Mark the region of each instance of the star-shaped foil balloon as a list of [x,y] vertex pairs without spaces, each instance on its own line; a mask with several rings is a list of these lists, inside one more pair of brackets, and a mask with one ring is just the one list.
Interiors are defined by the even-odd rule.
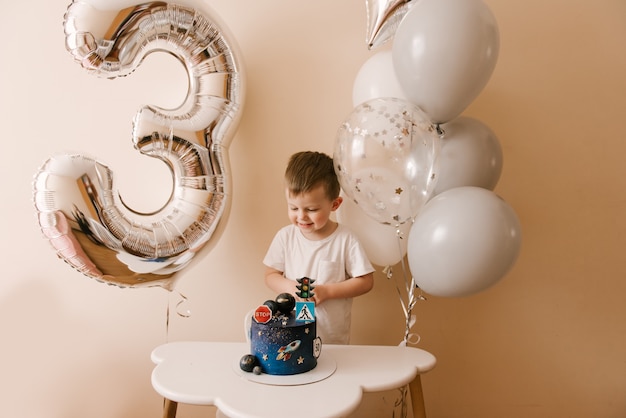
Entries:
[[367,16],[367,43],[369,49],[373,49],[382,45],[393,37],[398,26],[408,11],[418,0],[366,0]]

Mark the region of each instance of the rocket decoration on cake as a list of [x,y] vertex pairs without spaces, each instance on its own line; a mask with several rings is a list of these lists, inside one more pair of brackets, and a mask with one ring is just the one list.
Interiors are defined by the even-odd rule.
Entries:
[[278,354],[276,358],[276,360],[281,360],[286,361],[290,359],[291,358],[291,354],[299,348],[301,344],[301,340],[296,340],[291,342],[286,346],[281,346],[278,350]]
[[296,286],[299,291],[295,293],[299,298],[306,299],[311,298],[315,295],[313,291],[314,287],[312,284],[315,280],[311,279],[307,277],[297,279],[298,285]]

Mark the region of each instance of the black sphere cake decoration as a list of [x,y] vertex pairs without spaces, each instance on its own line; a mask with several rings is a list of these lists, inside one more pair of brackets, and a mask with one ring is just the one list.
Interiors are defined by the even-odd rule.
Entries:
[[269,307],[272,313],[272,315],[275,315],[278,311],[278,303],[274,300],[268,300],[263,303],[263,304],[268,307]]
[[254,355],[250,354],[246,354],[241,358],[240,363],[240,367],[243,371],[248,372],[252,372],[256,366],[257,368],[259,363],[257,359]]
[[294,296],[289,293],[281,293],[276,297],[276,301],[278,308],[279,313],[288,314],[294,309],[295,305],[295,300]]

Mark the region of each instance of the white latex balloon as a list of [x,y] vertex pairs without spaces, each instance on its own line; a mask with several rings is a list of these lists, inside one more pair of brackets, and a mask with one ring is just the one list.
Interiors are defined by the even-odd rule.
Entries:
[[353,103],[354,107],[371,99],[390,97],[404,99],[405,95],[397,79],[392,60],[392,53],[389,49],[377,53],[370,57],[363,65],[358,72],[353,85]]
[[491,190],[495,188],[502,172],[503,154],[499,141],[491,129],[476,119],[461,116],[441,126],[445,134],[442,138],[439,164],[439,176],[434,193],[438,194],[452,188],[466,186],[475,186]]
[[397,227],[382,224],[373,219],[363,212],[357,204],[350,199],[344,196],[344,201],[336,212],[337,220],[348,227],[356,234],[364,248],[371,263],[380,266],[392,266],[400,262],[406,254],[407,248],[408,236],[410,229],[410,223],[406,223]]
[[496,20],[488,7],[480,0],[420,0],[409,10],[396,31],[392,51],[394,67],[400,84],[407,98],[421,108],[436,123],[445,123],[457,117],[480,93],[488,81],[495,67],[499,51],[499,32]]
[[501,280],[514,264],[519,254],[521,243],[521,228],[516,214],[508,204],[491,191],[476,187],[461,187],[448,190],[432,198],[418,215],[410,231],[407,250],[408,263],[416,283],[423,291],[434,296],[449,297],[467,296],[484,290]]

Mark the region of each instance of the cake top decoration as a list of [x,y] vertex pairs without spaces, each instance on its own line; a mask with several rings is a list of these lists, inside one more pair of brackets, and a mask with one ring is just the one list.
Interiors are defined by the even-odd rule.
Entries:
[[296,305],[296,302],[294,296],[288,293],[282,293],[277,296],[275,300],[268,300],[256,308],[253,318],[258,323],[268,323],[272,318],[281,314],[284,315],[289,315]]
[[295,293],[299,297],[303,299],[307,299],[313,297],[315,292],[313,292],[314,286],[311,284],[316,280],[305,277],[297,279],[298,285],[296,286],[299,291]]

